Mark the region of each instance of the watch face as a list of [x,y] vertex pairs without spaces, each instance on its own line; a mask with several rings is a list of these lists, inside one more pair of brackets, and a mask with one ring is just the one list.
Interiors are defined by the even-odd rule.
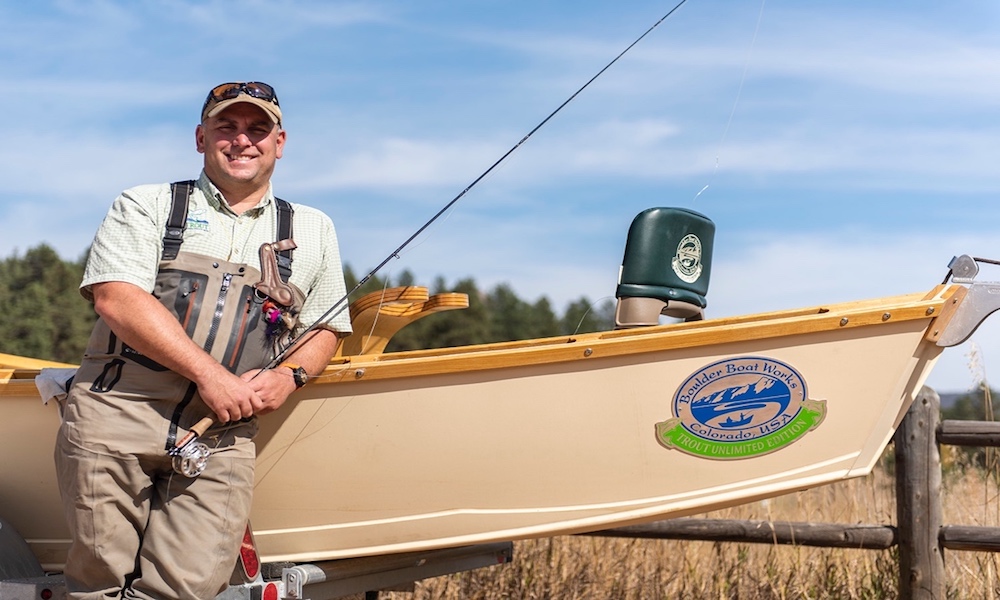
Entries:
[[293,373],[296,387],[299,388],[303,386],[307,383],[308,379],[308,374],[303,367],[298,367],[292,371]]

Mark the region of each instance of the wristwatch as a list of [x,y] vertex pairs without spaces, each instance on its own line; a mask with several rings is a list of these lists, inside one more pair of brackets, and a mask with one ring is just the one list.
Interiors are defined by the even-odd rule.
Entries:
[[285,362],[280,365],[280,366],[289,368],[292,372],[293,377],[296,389],[300,388],[308,382],[309,376],[306,370],[299,365]]

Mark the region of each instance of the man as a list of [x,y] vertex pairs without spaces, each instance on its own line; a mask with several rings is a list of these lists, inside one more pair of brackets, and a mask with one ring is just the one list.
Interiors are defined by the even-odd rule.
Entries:
[[[346,294],[335,230],[330,219],[317,210],[275,199],[269,181],[286,142],[278,98],[268,84],[239,82],[219,85],[208,94],[195,134],[197,151],[205,156],[198,181],[136,187],[123,192],[114,203],[95,237],[80,291],[93,300],[99,319],[69,394],[55,454],[65,512],[73,537],[65,571],[70,598],[154,598],[209,599],[225,588],[233,569],[250,510],[255,452],[256,417],[278,409],[298,386],[324,369],[342,337],[352,331],[345,310],[298,340],[279,367],[263,370],[281,348]],[[193,479],[173,472],[168,452],[200,418],[213,416],[216,424],[200,438],[212,448],[203,473]]]

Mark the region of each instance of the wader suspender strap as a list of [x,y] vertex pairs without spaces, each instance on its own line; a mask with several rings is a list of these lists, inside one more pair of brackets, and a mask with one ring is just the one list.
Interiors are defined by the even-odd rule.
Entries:
[[[189,198],[194,189],[195,181],[184,181],[171,183],[171,206],[164,234],[162,260],[175,260],[183,241],[183,237],[186,227]],[[277,241],[292,239],[292,226],[294,211],[290,203],[279,198],[275,198],[278,213],[277,234]],[[292,273],[292,249],[277,252],[277,257],[279,274],[283,282],[287,283]]]
[[[282,241],[286,239],[292,239],[292,226],[294,211],[292,207],[288,202],[276,197],[275,199],[278,212],[278,229],[277,241]],[[279,251],[276,254],[278,266],[279,276],[284,283],[287,283],[291,274],[292,254],[292,249]]]
[[184,181],[171,184],[172,202],[163,240],[162,260],[175,260],[183,241],[184,230],[186,229],[189,197],[193,191],[194,181]]

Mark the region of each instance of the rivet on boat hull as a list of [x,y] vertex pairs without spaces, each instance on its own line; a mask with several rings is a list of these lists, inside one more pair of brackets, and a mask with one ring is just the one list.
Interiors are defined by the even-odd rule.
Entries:
[[882,317],[882,321],[887,321],[891,318],[891,314],[887,312],[888,313],[883,313]]
[[841,326],[845,326],[849,323],[849,319],[845,317],[840,320],[840,324]]
[[934,307],[929,307],[928,309],[927,307],[926,314],[928,315],[932,315],[935,311]]
[[363,377],[365,373],[365,369],[357,369],[355,372],[355,379],[359,379]]
[[583,353],[585,357],[587,357],[591,356],[593,352],[591,348],[586,348]]

